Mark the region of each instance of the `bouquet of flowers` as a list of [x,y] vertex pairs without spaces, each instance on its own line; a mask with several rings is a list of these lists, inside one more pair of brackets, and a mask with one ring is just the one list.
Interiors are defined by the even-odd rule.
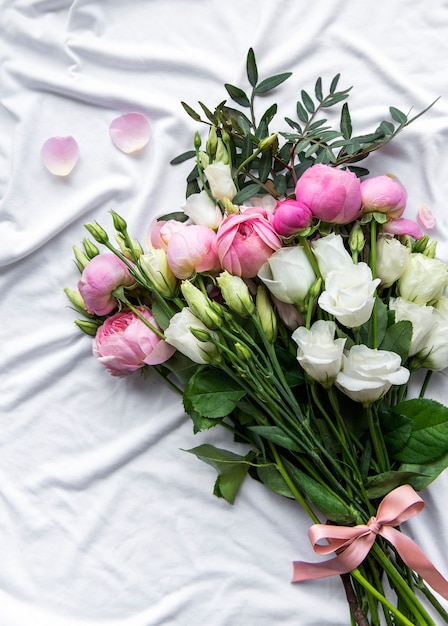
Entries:
[[[391,140],[414,119],[390,106],[391,121],[382,121],[370,135],[353,136],[347,89],[338,90],[339,74],[333,78],[327,94],[319,77],[312,96],[303,89],[294,120],[287,117],[288,131],[272,133],[269,128],[278,108],[274,103],[257,120],[254,102],[288,79],[290,72],[259,80],[254,51],[249,49],[246,63],[249,92],[229,83],[224,87],[238,109],[221,102],[213,111],[200,102],[201,114],[183,102],[185,111],[208,130],[205,141],[197,131],[193,149],[175,158],[173,164],[194,158],[194,166],[187,179],[187,199],[183,210],[155,219],[143,244],[130,235],[123,217],[112,211],[115,243],[98,223],[85,224],[92,238],[73,248],[81,275],[77,290],[65,289],[74,308],[83,316],[75,323],[93,337],[93,353],[112,375],[125,376],[137,370],[153,372],[179,391],[196,433],[219,425],[231,431],[236,442],[248,444],[245,456],[204,443],[189,451],[218,471],[213,493],[232,504],[243,480],[249,475],[284,497],[296,499],[313,520],[309,537],[318,555],[336,554],[328,560],[294,564],[294,582],[340,574],[347,597],[353,624],[435,625],[428,608],[428,600],[446,624],[448,615],[430,587],[448,600],[448,583],[413,542],[398,527],[424,507],[418,492],[432,482],[448,465],[448,408],[424,396],[430,376],[448,366],[448,265],[435,257],[437,243],[422,233],[419,225],[403,216],[408,195],[400,182],[390,175],[372,177],[357,163]],[[409,379],[421,370],[426,372],[419,397],[407,398]],[[322,115],[342,102],[337,129],[333,129]],[[432,216],[420,215],[423,226]]]

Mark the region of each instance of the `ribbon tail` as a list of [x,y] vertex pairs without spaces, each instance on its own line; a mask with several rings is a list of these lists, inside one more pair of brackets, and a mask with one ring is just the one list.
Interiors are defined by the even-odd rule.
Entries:
[[366,557],[374,541],[374,535],[356,538],[356,540],[335,557],[326,561],[315,563],[300,561],[293,562],[293,577],[291,583],[299,582],[348,573],[357,567]]
[[412,539],[391,527],[383,527],[380,534],[386,538],[397,550],[404,563],[418,574],[438,593],[448,601],[448,582],[440,572],[436,568]]

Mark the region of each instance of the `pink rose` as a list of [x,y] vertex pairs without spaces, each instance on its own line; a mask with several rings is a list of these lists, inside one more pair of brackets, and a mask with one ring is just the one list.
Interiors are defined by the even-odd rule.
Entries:
[[117,307],[117,302],[112,292],[120,286],[129,286],[135,283],[125,263],[118,258],[114,253],[104,253],[92,258],[86,266],[78,283],[78,289],[84,301],[86,310],[90,313],[102,316],[111,312]]
[[259,270],[275,250],[281,248],[282,244],[272,225],[267,211],[257,207],[246,209],[243,214],[231,214],[225,218],[218,229],[217,238],[217,246],[219,259],[222,267],[231,274],[247,278],[252,278],[256,276]]
[[421,239],[423,237],[423,233],[417,223],[412,220],[405,218],[400,218],[391,220],[385,224],[383,228],[386,233],[397,235],[408,235],[412,237],[417,240]]
[[150,226],[147,240],[148,247],[167,249],[169,239],[173,233],[185,228],[185,223],[173,219],[168,220],[155,220]]
[[396,178],[388,175],[383,175],[367,179],[361,182],[361,187],[362,207],[363,213],[374,212],[378,212],[385,213],[391,219],[400,218],[406,206],[407,196],[406,191]]
[[189,225],[172,234],[168,242],[167,251],[168,262],[171,269],[175,276],[180,279],[186,279],[196,272],[214,272],[219,270],[220,266],[217,254],[217,240],[216,233],[211,229],[203,225]]
[[[98,330],[93,343],[93,353],[113,376],[125,376],[146,365],[156,365],[166,361],[175,353],[175,348],[171,346],[162,339],[150,328],[132,311],[123,311],[115,314],[105,320]],[[145,307],[140,307],[139,312],[151,325],[160,330],[150,310]]]
[[313,216],[309,207],[305,204],[296,200],[288,199],[277,203],[274,211],[273,226],[275,231],[281,236],[288,237],[307,227],[311,224]]
[[313,215],[325,222],[340,224],[345,224],[354,220],[360,215],[361,207],[361,197],[360,182],[356,175],[348,170],[342,170],[321,164],[316,164],[305,171],[297,182],[295,190],[296,200],[303,203],[309,207]]

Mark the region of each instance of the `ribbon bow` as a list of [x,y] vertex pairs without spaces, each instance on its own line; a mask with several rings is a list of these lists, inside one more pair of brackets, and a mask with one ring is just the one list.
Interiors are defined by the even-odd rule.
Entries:
[[[390,492],[379,505],[376,517],[372,517],[367,524],[351,527],[316,524],[309,529],[309,537],[314,550],[318,554],[324,555],[334,552],[338,553],[336,557],[320,563],[294,562],[294,572],[292,582],[297,582],[347,573],[358,567],[368,554],[378,533],[394,546],[405,564],[420,575],[435,591],[448,600],[448,582],[413,541],[393,527],[396,526],[418,514],[424,508],[424,503],[411,486],[403,485]],[[327,539],[328,545],[317,544],[321,539]]]

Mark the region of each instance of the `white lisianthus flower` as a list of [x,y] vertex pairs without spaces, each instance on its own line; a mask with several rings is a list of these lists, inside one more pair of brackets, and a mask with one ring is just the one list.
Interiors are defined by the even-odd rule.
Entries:
[[408,382],[410,374],[409,370],[401,365],[401,359],[399,355],[393,352],[368,348],[365,344],[354,345],[343,359],[342,369],[337,376],[335,384],[340,390],[353,400],[367,405],[379,399],[394,385],[402,385]]
[[357,328],[370,319],[373,307],[375,290],[381,279],[372,280],[371,268],[365,263],[351,264],[346,266],[342,270],[330,271],[325,280],[325,291],[320,295],[318,302],[321,308],[334,316],[343,325],[348,328]]
[[171,270],[168,263],[167,254],[165,250],[161,248],[151,248],[148,252],[139,257],[138,264],[142,273],[148,277],[162,296],[170,298],[175,295],[178,281]]
[[312,249],[316,258],[322,277],[325,280],[330,271],[336,270],[343,271],[345,267],[349,267],[353,265],[352,257],[345,247],[341,236],[334,233],[328,235],[312,242]]
[[216,347],[213,343],[205,341],[201,341],[193,335],[190,329],[197,329],[205,332],[217,339],[218,337],[214,332],[209,330],[191,311],[187,306],[171,318],[169,326],[164,332],[166,342],[173,346],[180,352],[189,358],[194,362],[200,364],[207,364],[213,361],[217,351]]
[[422,305],[435,302],[442,296],[445,289],[448,285],[448,265],[437,259],[428,257],[421,253],[411,253],[403,273],[397,283],[398,293],[406,300]]
[[389,287],[401,277],[409,260],[410,253],[410,249],[402,244],[397,238],[385,236],[380,236],[377,241],[377,247],[376,274],[381,280],[382,287]]
[[424,346],[421,350],[415,357],[414,362],[418,367],[422,367],[434,371],[439,371],[448,367],[448,311],[441,309],[435,308],[433,312],[433,322]]
[[300,308],[303,307],[306,298],[311,287],[315,281],[316,277],[313,269],[302,246],[295,246],[281,248],[273,253],[261,267],[258,273],[258,276],[274,296],[282,302],[295,305]]
[[208,181],[213,196],[218,199],[222,199],[227,198],[231,200],[238,193],[232,178],[230,166],[220,161],[216,161],[204,168],[204,173]]
[[191,194],[187,199],[186,204],[183,208],[184,213],[189,216],[189,217],[194,224],[204,225],[213,229],[217,229],[223,218],[220,208],[214,203],[205,190],[203,190],[199,193]]
[[304,327],[297,328],[292,335],[292,339],[298,344],[297,360],[308,375],[314,380],[327,387],[333,384],[342,366],[342,361],[343,351],[346,338],[334,339],[336,328],[336,324],[331,321],[318,320],[308,329]]
[[399,297],[397,298],[391,298],[389,302],[389,309],[395,311],[395,321],[409,320],[412,324],[412,337],[409,352],[410,357],[421,351],[426,344],[427,338],[432,329],[433,321],[433,314],[434,308],[430,306],[416,304]]

